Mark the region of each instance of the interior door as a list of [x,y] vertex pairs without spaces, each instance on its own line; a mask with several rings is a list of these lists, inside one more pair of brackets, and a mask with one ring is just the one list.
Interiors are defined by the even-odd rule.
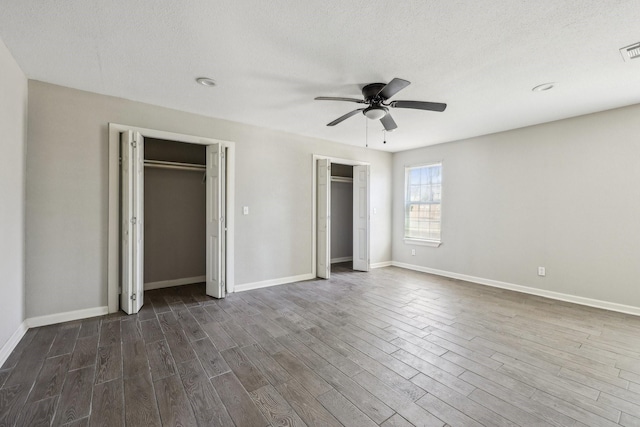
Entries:
[[225,163],[224,148],[219,144],[207,145],[206,200],[206,216],[207,220],[206,227],[207,240],[206,251],[206,295],[217,298],[224,298],[226,294],[225,281],[224,255],[225,231],[225,176]]
[[317,276],[321,278],[329,279],[330,275],[330,244],[331,226],[330,219],[331,165],[330,160],[326,159],[318,159],[317,162],[317,267],[316,265]]
[[369,231],[370,227],[369,206],[369,182],[370,178],[369,165],[353,166],[353,207],[354,211],[353,226],[353,269],[360,271],[369,271]]
[[122,310],[129,314],[136,314],[143,305],[144,289],[144,227],[143,223],[144,215],[144,139],[138,132],[126,131],[121,134],[121,257],[121,294],[120,305]]

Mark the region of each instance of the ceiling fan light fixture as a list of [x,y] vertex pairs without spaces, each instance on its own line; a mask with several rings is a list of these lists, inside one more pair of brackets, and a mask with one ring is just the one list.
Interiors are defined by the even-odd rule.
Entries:
[[363,114],[368,118],[372,120],[378,120],[383,118],[388,113],[388,109],[386,107],[380,106],[371,106],[363,110]]

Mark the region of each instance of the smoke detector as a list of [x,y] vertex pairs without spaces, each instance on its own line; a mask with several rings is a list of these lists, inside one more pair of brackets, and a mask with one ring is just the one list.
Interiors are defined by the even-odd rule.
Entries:
[[548,82],[550,83],[546,83],[538,85],[533,88],[532,87],[532,91],[537,92],[541,92],[550,90],[554,88],[557,84],[558,83],[552,82]]
[[625,62],[627,62],[633,59],[635,59],[640,58],[640,42],[634,44],[620,49],[620,52]]

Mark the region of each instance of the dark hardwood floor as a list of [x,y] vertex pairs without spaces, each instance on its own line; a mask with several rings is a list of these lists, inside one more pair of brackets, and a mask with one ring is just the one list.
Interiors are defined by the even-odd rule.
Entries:
[[90,425],[167,426],[379,426],[640,426],[640,318],[457,281],[391,267],[364,273],[350,271],[348,266],[336,266],[330,281],[316,280],[233,294],[221,301],[204,296],[204,285],[192,285],[146,292],[143,311],[131,317],[123,313],[29,330],[0,371],[0,426]]

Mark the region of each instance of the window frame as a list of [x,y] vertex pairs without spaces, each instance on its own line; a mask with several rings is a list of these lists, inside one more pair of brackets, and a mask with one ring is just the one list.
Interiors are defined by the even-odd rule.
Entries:
[[[405,244],[417,245],[435,247],[439,247],[443,241],[442,237],[443,231],[443,191],[444,172],[443,161],[441,160],[415,164],[405,165],[404,195],[403,204],[403,239]],[[407,211],[408,207],[411,203],[409,199],[410,194],[409,185],[409,175],[411,170],[432,166],[440,166],[441,170],[440,175],[440,200],[439,204],[440,208],[440,234],[439,239],[432,239],[412,237],[407,237]]]

